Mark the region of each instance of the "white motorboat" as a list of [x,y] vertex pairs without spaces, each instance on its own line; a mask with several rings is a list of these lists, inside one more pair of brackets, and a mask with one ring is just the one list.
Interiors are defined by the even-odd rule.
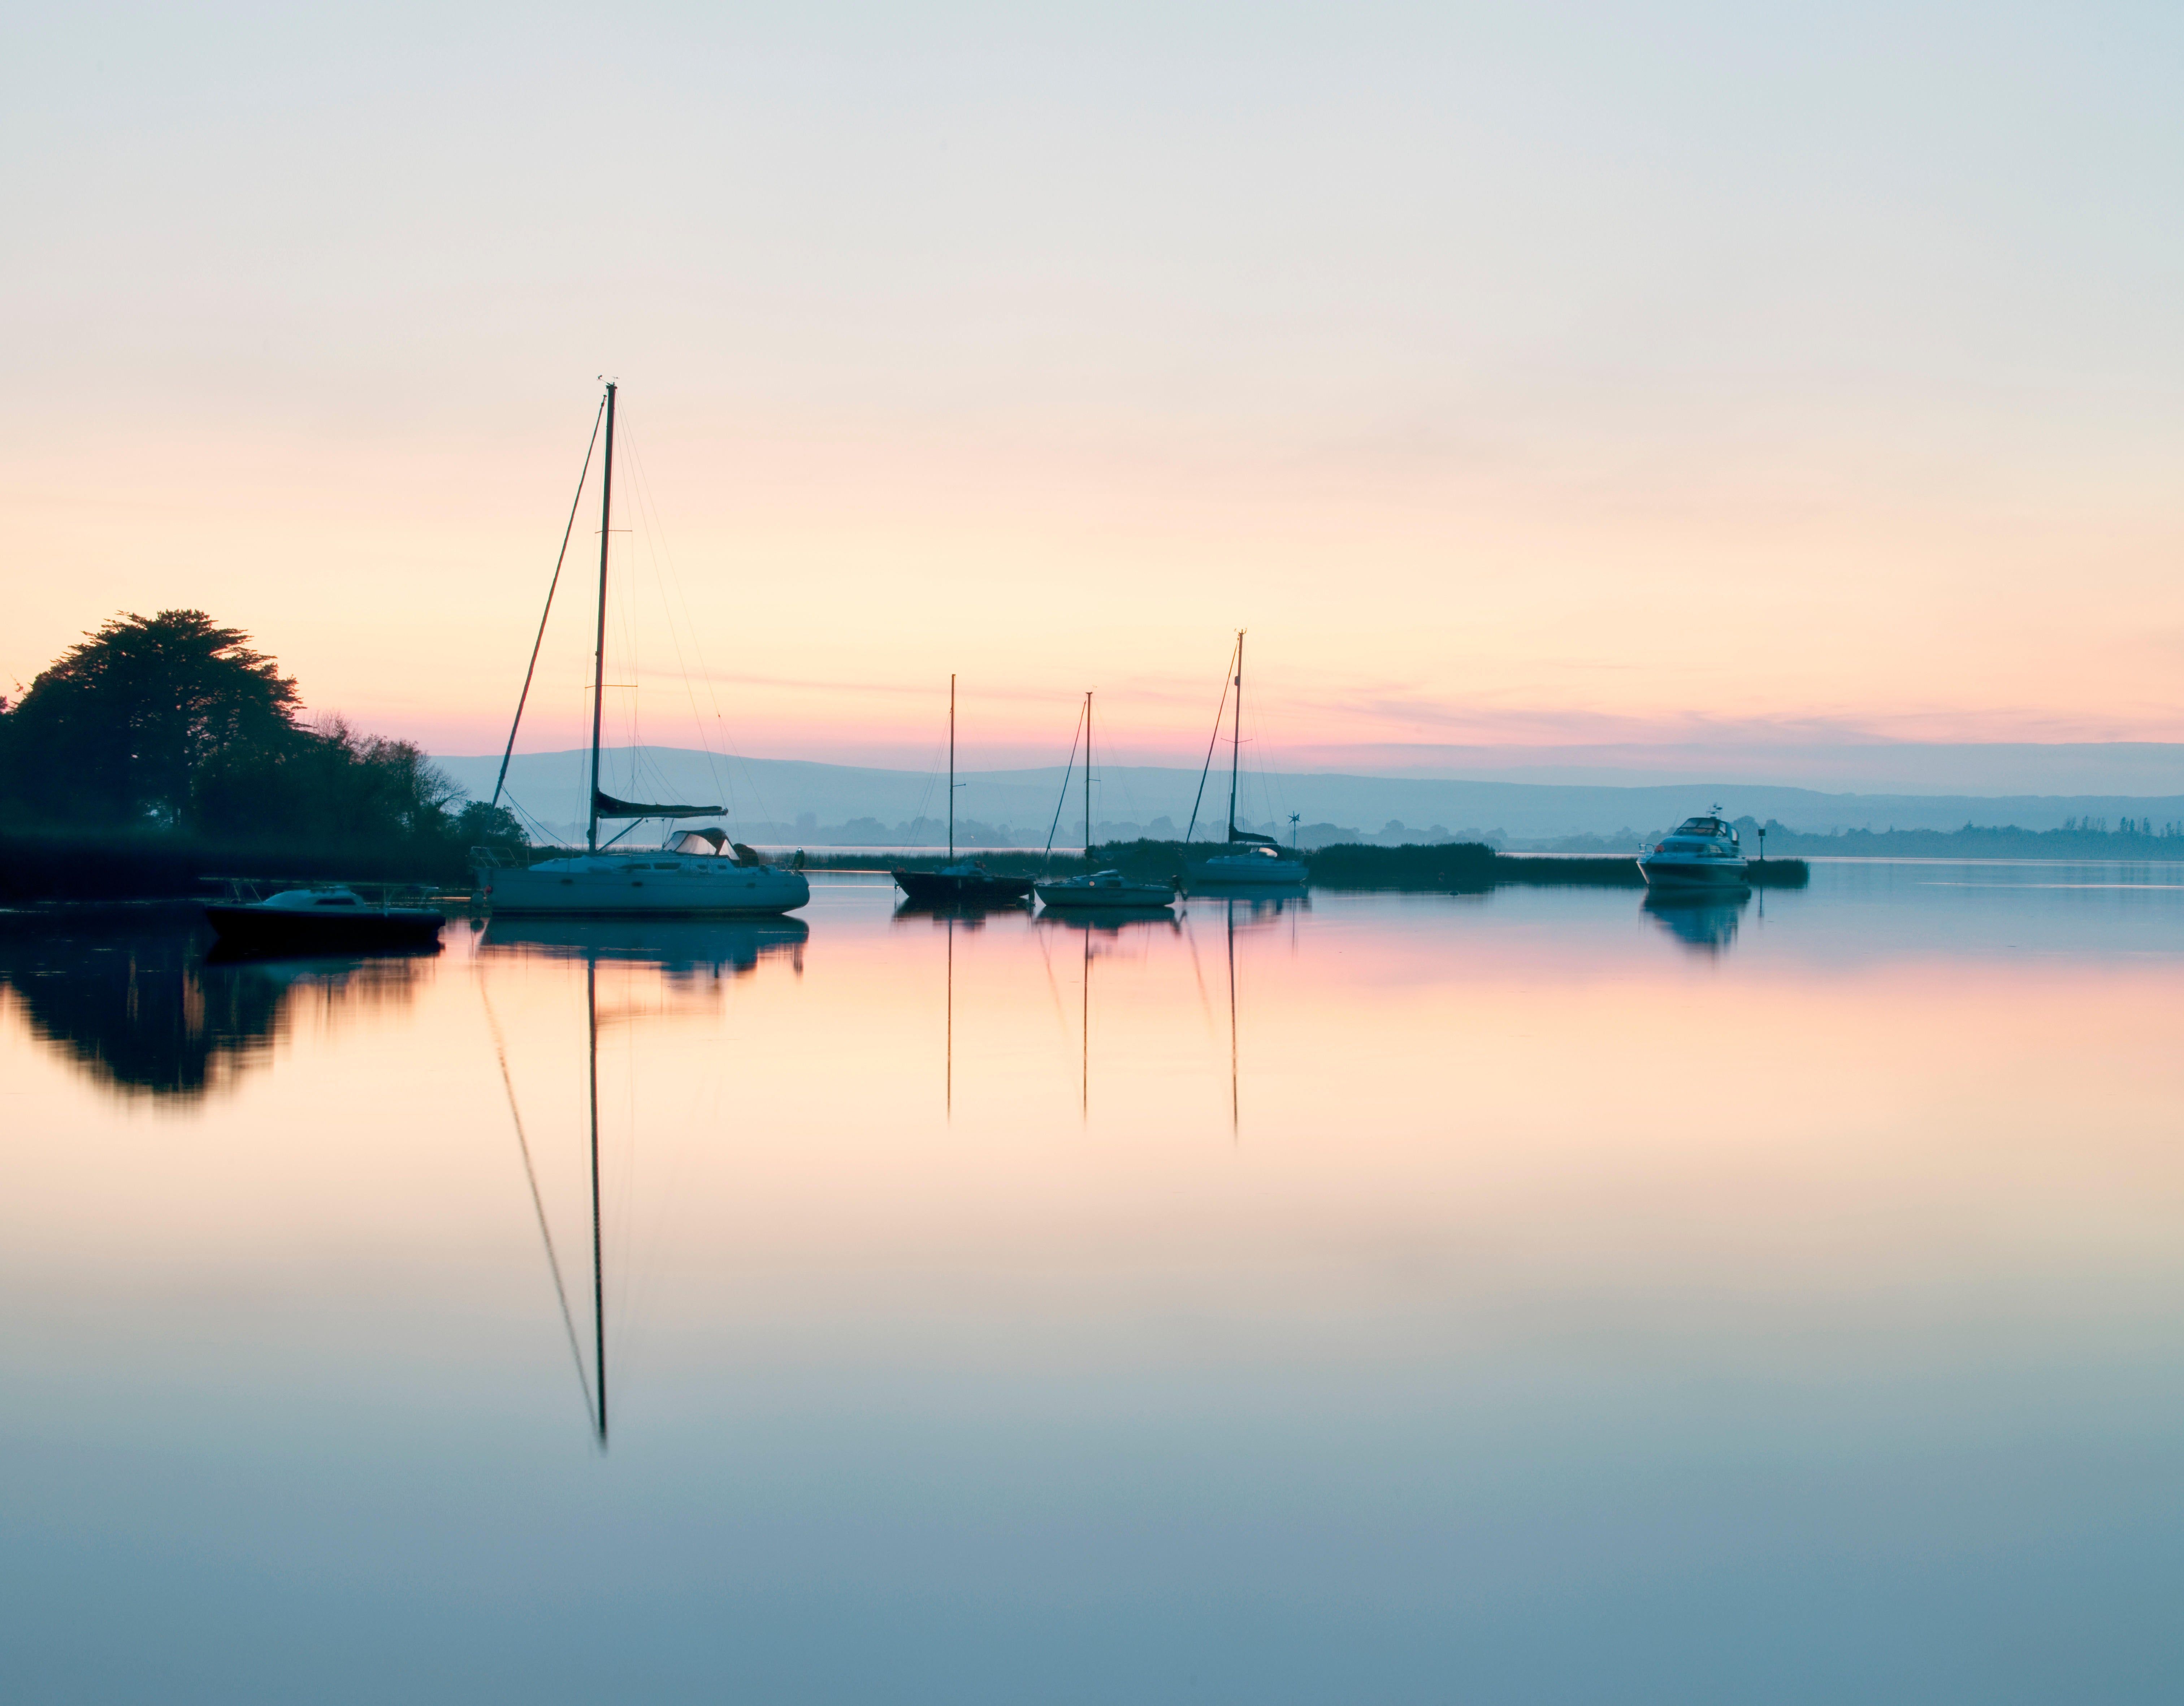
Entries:
[[1730,889],[1748,886],[1746,861],[1735,827],[1721,816],[1718,805],[1710,815],[1691,817],[1641,856],[1637,862],[1646,884],[1653,888]]
[[287,954],[437,946],[446,917],[436,908],[369,902],[348,886],[327,886],[280,891],[265,900],[239,897],[228,903],[206,906],[205,913],[224,950],[240,953]]
[[1125,878],[1120,872],[1112,869],[1081,876],[1040,881],[1034,885],[1042,904],[1051,908],[1114,907],[1166,909],[1173,906],[1175,896],[1173,884],[1145,883]]
[[[612,851],[614,837],[602,848],[599,834],[601,820],[674,820],[721,815],[722,806],[630,801],[616,797],[600,787],[600,753],[617,384],[609,382],[601,405],[604,426],[597,637],[593,689],[589,813],[585,850],[515,867],[488,848],[471,850],[481,896],[496,912],[533,915],[692,916],[782,913],[805,905],[811,895],[801,872],[771,866],[716,829],[687,833],[663,850]],[[528,672],[501,768],[503,783],[531,683]],[[539,644],[535,642],[531,666],[535,672]],[[549,616],[554,591],[549,588],[545,614]],[[502,787],[497,783],[493,802],[498,806]]]
[[[1229,678],[1224,685],[1223,709],[1226,709],[1231,688],[1234,691],[1231,783],[1227,839],[1229,853],[1188,862],[1188,873],[1194,887],[1236,885],[1301,887],[1309,884],[1309,869],[1293,852],[1285,855],[1272,838],[1238,828],[1235,821],[1240,768],[1244,631],[1237,632]],[[1211,744],[1185,838],[1186,845],[1193,836],[1212,753]],[[1221,712],[1217,710],[1216,738]]]

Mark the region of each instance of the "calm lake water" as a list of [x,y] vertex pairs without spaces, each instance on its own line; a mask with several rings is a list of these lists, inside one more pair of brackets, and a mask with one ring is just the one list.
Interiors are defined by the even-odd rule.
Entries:
[[[1505,889],[1485,898],[1315,895],[1306,906],[1191,901],[1177,922],[1089,929],[1000,913],[977,925],[898,916],[884,886],[822,883],[800,919],[776,924],[452,925],[437,958],[219,966],[179,924],[0,933],[0,1635],[11,1701],[1485,1702],[2173,1702],[2184,1689],[2184,868],[1841,864],[1738,907],[1655,911],[1632,892]],[[607,1442],[599,1441],[598,1293],[603,1292]],[[591,1123],[596,1094],[600,1219],[595,1292]]]

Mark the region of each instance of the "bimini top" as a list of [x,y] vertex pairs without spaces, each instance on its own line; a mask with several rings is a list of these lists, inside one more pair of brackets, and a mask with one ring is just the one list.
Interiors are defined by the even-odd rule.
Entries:
[[1730,824],[1717,817],[1703,816],[1688,818],[1672,833],[1674,836],[1685,836],[1736,839],[1736,833]]

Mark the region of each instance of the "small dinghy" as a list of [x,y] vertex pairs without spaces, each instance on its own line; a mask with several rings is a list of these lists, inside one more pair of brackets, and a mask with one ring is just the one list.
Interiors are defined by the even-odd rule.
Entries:
[[248,953],[271,954],[412,948],[437,944],[446,916],[432,908],[370,903],[347,887],[287,889],[263,900],[208,905],[204,915],[226,950]]

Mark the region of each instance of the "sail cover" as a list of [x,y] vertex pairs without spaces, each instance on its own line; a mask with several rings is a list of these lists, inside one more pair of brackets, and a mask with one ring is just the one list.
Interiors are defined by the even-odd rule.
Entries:
[[1278,846],[1278,843],[1273,837],[1239,829],[1232,822],[1229,827],[1228,837],[1229,843]]
[[718,806],[639,803],[625,801],[595,788],[593,800],[593,809],[600,817],[632,818],[677,818],[720,815],[723,808]]

